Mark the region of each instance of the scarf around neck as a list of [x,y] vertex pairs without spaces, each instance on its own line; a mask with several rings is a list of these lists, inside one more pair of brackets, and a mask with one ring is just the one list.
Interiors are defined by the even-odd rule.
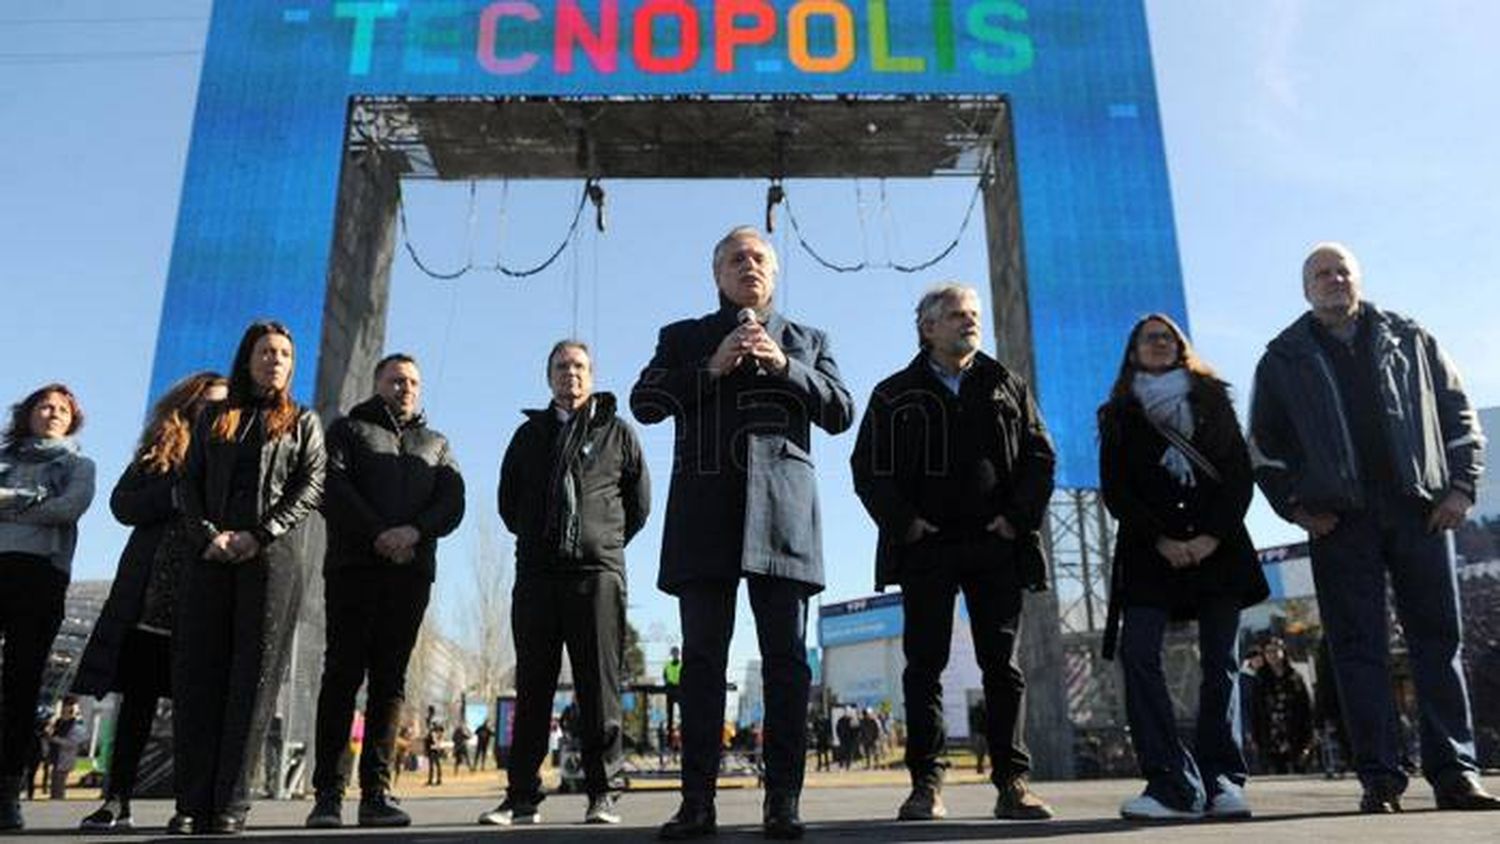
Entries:
[[[1194,434],[1193,408],[1187,398],[1191,388],[1191,374],[1184,368],[1179,367],[1160,374],[1137,372],[1132,385],[1132,392],[1140,402],[1148,418],[1157,425],[1174,430],[1190,441]],[[1159,462],[1180,485],[1190,487],[1197,485],[1192,461],[1175,446],[1169,445]]]

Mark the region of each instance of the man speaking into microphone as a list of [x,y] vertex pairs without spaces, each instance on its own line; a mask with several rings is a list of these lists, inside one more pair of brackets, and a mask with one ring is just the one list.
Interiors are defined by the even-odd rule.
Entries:
[[731,230],[714,248],[712,265],[721,307],[716,312],[663,327],[654,356],[631,391],[630,404],[636,419],[647,426],[672,418],[676,427],[673,470],[663,536],[658,587],[679,599],[683,652],[681,683],[682,741],[682,806],[660,832],[664,839],[686,839],[715,834],[714,798],[719,762],[727,661],[739,580],[746,579],[761,653],[764,689],[765,835],[771,838],[800,838],[803,831],[798,805],[805,765],[806,721],[810,679],[805,644],[808,599],[823,588],[820,521],[809,439],[812,424],[836,435],[850,427],[854,409],[822,331],[791,322],[772,308],[779,262],[773,249],[756,228],[744,226]]

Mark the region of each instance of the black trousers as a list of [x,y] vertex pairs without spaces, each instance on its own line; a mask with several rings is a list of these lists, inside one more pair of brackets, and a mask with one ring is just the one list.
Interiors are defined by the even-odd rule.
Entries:
[[301,595],[301,581],[296,558],[278,555],[273,561],[263,556],[237,564],[195,561],[184,564],[179,576],[173,643],[174,759],[178,812],[198,817],[221,813],[242,815],[250,809],[249,786],[276,704]]
[[171,681],[171,638],[166,635],[133,628],[126,633],[121,650],[117,672],[120,685],[120,698],[107,780],[104,789],[105,797],[117,799],[129,803],[136,785],[140,759],[149,740],[161,697],[170,697]]
[[[806,726],[811,675],[805,651],[807,596],[805,584],[781,578],[750,576],[747,580],[751,609],[754,614],[761,657],[765,707],[763,759],[767,792],[797,796],[802,789],[806,760]],[[706,581],[685,585],[678,593],[683,643],[683,667],[681,681],[682,734],[682,790],[685,800],[712,801],[720,762],[728,653],[734,627],[738,581]]]
[[47,558],[33,555],[7,552],[0,554],[0,634],[3,638],[3,674],[0,678],[0,778],[21,777],[27,766],[40,690],[49,653],[63,616],[68,576],[53,566]]
[[326,649],[316,716],[316,761],[313,783],[317,792],[344,792],[347,782],[341,761],[348,746],[358,689],[366,680],[365,730],[359,765],[359,789],[368,796],[390,789],[396,735],[404,705],[407,666],[430,598],[431,583],[424,572],[411,567],[337,569],[325,576]]
[[609,791],[621,768],[623,731],[620,685],[622,674],[626,594],[624,579],[617,573],[600,571],[551,576],[522,575],[513,589],[512,623],[516,652],[516,707],[513,725],[513,739],[507,766],[510,797],[533,800],[540,792],[539,768],[547,753],[551,718],[563,647],[567,648],[574,684],[578,715],[573,727],[579,740],[587,793],[594,795]]
[[1023,735],[1024,678],[1015,655],[1023,600],[1007,549],[997,541],[919,547],[903,569],[903,649],[907,664],[903,677],[908,736],[905,760],[914,785],[939,785],[942,777],[941,756],[947,738],[942,709],[941,675],[949,660],[956,595],[963,593],[985,696],[986,735],[992,760],[991,780],[998,786],[1031,770]]

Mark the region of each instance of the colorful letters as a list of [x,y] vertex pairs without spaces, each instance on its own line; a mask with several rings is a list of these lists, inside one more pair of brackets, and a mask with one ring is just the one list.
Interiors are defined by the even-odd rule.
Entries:
[[[762,73],[838,74],[856,69],[864,52],[862,70],[886,74],[950,74],[970,70],[997,75],[1015,75],[1033,68],[1037,47],[1025,28],[1031,17],[1024,0],[925,0],[930,29],[892,30],[891,9],[898,0],[500,0],[480,7],[473,56],[485,73],[513,76],[538,71],[543,57],[536,46],[551,41],[550,72],[563,75],[589,71],[612,75],[622,70],[622,26],[629,26],[629,63],[645,74],[678,74],[699,70],[705,51],[712,52],[712,72],[719,74]],[[337,0],[332,17],[350,22],[348,73],[353,76],[370,75],[382,46],[393,41],[404,46],[400,68],[408,74],[453,75],[462,73],[462,42],[476,30],[463,11],[478,5],[471,0]]]

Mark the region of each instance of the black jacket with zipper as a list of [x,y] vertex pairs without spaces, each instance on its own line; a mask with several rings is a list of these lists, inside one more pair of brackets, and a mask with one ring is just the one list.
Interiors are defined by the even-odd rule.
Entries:
[[[639,441],[631,426],[617,415],[615,397],[609,393],[595,393],[568,424],[585,426],[571,438],[565,437],[569,430],[551,407],[523,411],[527,418],[517,429],[504,455],[498,492],[499,514],[516,539],[517,577],[605,570],[624,574],[624,547],[645,523],[650,507],[650,481]],[[558,460],[565,461],[565,471],[554,472]]]
[[[377,395],[352,408],[348,414],[332,423],[327,434],[328,471],[323,511],[329,528],[324,573],[344,568],[407,565],[421,569],[431,581],[435,576],[437,540],[455,531],[465,511],[465,484],[446,437],[428,426],[421,413],[401,425]],[[374,540],[383,530],[406,525],[416,528],[421,536],[412,561],[403,565],[376,554]]]
[[[1250,417],[1250,447],[1257,483],[1276,512],[1288,521],[1299,506],[1313,513],[1355,511],[1366,506],[1364,484],[1378,474],[1360,466],[1353,437],[1333,365],[1313,334],[1313,315],[1309,311],[1269,343],[1257,368]],[[1483,467],[1484,439],[1476,413],[1464,392],[1457,369],[1427,332],[1409,318],[1362,303],[1359,316],[1370,336],[1370,359],[1383,415],[1380,424],[1397,493],[1425,500],[1438,501],[1447,490],[1458,490],[1473,500]]]
[[850,461],[856,493],[879,529],[875,584],[877,591],[901,580],[903,564],[913,551],[903,538],[917,516],[939,527],[939,536],[971,540],[987,537],[986,525],[1002,514],[1019,534],[1012,550],[1018,584],[1033,591],[1049,587],[1039,533],[1053,489],[1056,453],[1027,383],[993,358],[978,352],[956,396],[933,373],[927,353],[921,352],[901,371],[880,382],[872,393]]

